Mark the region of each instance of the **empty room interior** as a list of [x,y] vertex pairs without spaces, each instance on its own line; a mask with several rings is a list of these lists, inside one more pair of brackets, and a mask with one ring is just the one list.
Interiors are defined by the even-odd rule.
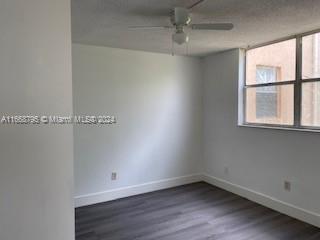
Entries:
[[0,0],[0,72],[1,76],[0,99],[0,240],[320,240],[320,0],[74,0]]

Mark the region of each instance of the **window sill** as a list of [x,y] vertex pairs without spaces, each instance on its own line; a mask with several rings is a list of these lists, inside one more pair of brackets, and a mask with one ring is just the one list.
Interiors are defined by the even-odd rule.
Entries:
[[320,129],[304,128],[289,127],[275,126],[262,125],[248,124],[238,124],[238,127],[258,128],[266,129],[283,130],[292,131],[307,132],[311,132],[320,133]]

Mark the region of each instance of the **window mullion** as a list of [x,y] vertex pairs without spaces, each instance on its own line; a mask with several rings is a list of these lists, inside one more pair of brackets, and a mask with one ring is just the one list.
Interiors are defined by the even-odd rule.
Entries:
[[302,37],[298,36],[296,40],[296,79],[294,91],[294,126],[296,127],[300,127],[301,125],[301,116],[302,90]]

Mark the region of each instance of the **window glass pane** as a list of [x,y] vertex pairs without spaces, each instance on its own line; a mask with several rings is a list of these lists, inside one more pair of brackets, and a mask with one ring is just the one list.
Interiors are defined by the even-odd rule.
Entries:
[[294,119],[294,90],[293,84],[288,85],[272,86],[264,87],[246,88],[246,121],[249,123],[255,123],[287,125],[293,125]]
[[305,126],[313,126],[320,127],[320,82],[314,82],[310,83],[303,83],[302,88],[302,125]]
[[254,84],[275,82],[295,80],[296,72],[296,38],[291,40],[285,41],[250,50],[247,51],[246,58],[246,85]]
[[302,41],[303,45],[302,68],[302,75],[303,79],[320,78],[320,33],[316,33],[318,34],[315,34],[304,37]]

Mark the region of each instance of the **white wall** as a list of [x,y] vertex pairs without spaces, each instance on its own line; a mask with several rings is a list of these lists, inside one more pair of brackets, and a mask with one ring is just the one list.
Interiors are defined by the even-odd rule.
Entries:
[[[0,240],[74,240],[73,171],[73,149],[72,126],[49,126],[11,125],[6,126],[1,123],[0,130]],[[21,115],[30,114],[34,115],[51,114],[70,115],[72,111],[71,45],[70,14],[70,2],[66,0],[0,0],[0,71],[1,75],[0,98],[0,115]]]
[[[201,171],[202,157],[202,73],[199,59],[180,57],[174,57],[167,55],[73,44],[73,77],[74,109],[75,115],[115,115],[118,121],[116,125],[106,126],[76,126],[74,131],[75,147],[75,195],[80,202],[82,196],[99,193],[104,194],[110,190],[193,174]],[[118,172],[118,181],[111,181],[110,176],[113,171]],[[103,201],[111,199],[107,196],[95,201]],[[93,203],[90,199],[87,203]]]
[[[292,131],[237,127],[238,98],[239,61],[244,59],[239,58],[241,52],[237,50],[232,50],[208,57],[203,60],[204,69],[204,157],[206,173],[213,177],[244,188],[267,196],[301,210],[315,215],[320,213],[320,189],[319,185],[320,179],[319,168],[320,170],[319,152],[320,141],[319,133],[311,133]],[[292,182],[292,188],[291,192],[284,191],[283,186],[284,179]],[[320,217],[309,221],[320,226]],[[225,173],[225,167],[229,168],[229,173]]]

